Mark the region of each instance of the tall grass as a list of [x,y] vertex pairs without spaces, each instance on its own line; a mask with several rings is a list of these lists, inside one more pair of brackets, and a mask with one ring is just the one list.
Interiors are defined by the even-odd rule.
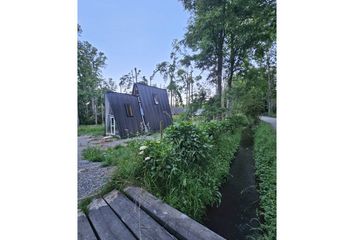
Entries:
[[261,227],[263,234],[262,239],[276,239],[276,136],[275,132],[269,124],[261,123],[257,128],[255,134],[254,152],[256,172],[256,177],[258,181],[258,188],[260,195],[260,200],[259,209],[258,213],[261,220]]

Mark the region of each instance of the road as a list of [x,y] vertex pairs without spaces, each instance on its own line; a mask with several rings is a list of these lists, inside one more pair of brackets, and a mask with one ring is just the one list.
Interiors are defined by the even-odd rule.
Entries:
[[275,130],[276,128],[276,118],[265,116],[260,116],[260,120],[270,124]]

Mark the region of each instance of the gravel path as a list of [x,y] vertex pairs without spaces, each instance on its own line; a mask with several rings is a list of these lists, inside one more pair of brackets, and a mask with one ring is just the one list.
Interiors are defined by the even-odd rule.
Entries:
[[91,195],[97,193],[104,184],[107,183],[115,168],[110,166],[104,168],[101,163],[97,162],[91,162],[83,159],[82,151],[89,146],[95,145],[92,142],[93,138],[89,136],[79,136],[78,139],[78,200],[80,200]]
[[82,199],[95,194],[108,182],[114,171],[116,167],[110,166],[103,167],[101,163],[97,162],[93,162],[83,159],[82,153],[84,149],[90,146],[96,146],[104,149],[110,147],[112,147],[126,143],[135,139],[154,139],[154,136],[142,136],[134,138],[118,140],[112,139],[106,139],[102,137],[83,136],[79,136],[78,139],[78,198],[79,202]]

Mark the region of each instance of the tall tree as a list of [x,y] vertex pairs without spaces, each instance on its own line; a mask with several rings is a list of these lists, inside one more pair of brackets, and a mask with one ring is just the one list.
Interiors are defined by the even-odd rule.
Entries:
[[193,58],[196,62],[198,67],[204,70],[210,70],[209,79],[217,85],[216,92],[217,95],[221,96],[222,92],[223,69],[224,57],[225,27],[225,22],[226,0],[184,0],[183,3],[185,8],[191,12],[191,20],[188,26],[187,31],[185,34],[184,42],[187,47],[191,48],[194,53]]
[[[96,48],[86,41],[80,41],[79,39],[78,44],[78,76],[78,115],[80,124],[86,124],[94,122],[96,125],[98,122],[98,108],[97,108],[101,93],[100,87],[103,80],[101,71],[105,64],[106,59],[105,55]],[[80,26],[78,26],[79,37],[82,31]]]

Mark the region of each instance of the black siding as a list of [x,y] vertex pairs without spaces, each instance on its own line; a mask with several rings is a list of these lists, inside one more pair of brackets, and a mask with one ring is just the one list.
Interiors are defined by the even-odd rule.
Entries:
[[[133,89],[133,94],[139,97],[141,102],[144,113],[145,120],[145,124],[149,126],[151,131],[156,131],[160,130],[160,120],[163,124],[163,128],[165,128],[171,124],[172,124],[172,116],[170,106],[168,101],[168,97],[166,89],[161,89],[156,87],[148,86],[144,84],[135,83]],[[159,104],[154,104],[153,94],[156,94],[159,100]]]
[[[115,118],[118,131],[120,137],[125,138],[134,135],[138,132],[141,132],[142,128],[141,129],[142,123],[142,119],[139,107],[138,100],[136,96],[126,94],[109,92],[105,94],[110,104],[111,109]],[[133,112],[133,116],[131,117],[128,116],[126,111],[125,104],[130,104]]]

